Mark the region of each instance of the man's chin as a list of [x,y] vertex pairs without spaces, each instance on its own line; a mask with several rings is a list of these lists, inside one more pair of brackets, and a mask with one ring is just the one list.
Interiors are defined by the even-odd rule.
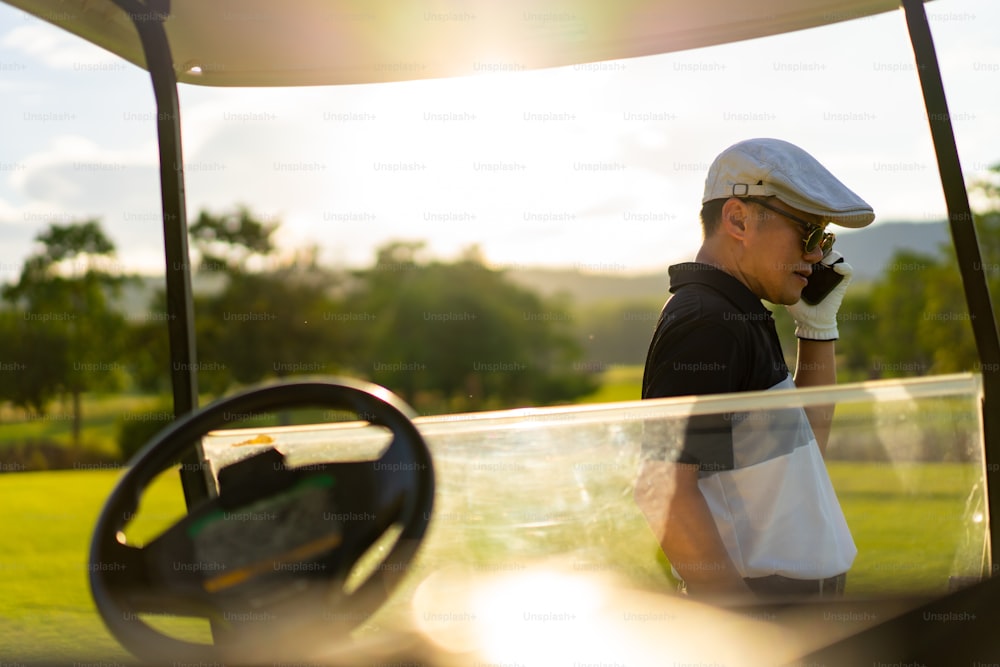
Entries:
[[789,306],[797,304],[801,299],[801,288],[800,290],[779,295],[776,300],[770,302],[776,305]]
[[794,305],[800,302],[802,297],[802,293],[807,285],[802,285],[798,286],[787,295],[788,299],[784,303],[783,301],[783,305]]

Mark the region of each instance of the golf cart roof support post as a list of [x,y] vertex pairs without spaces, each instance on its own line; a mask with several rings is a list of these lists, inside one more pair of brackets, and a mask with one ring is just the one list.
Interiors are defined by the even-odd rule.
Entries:
[[1000,439],[1000,341],[976,231],[961,168],[944,90],[923,0],[902,0],[922,89],[949,217],[950,227],[968,307],[983,379],[983,403],[982,407],[990,536],[991,572],[993,564],[1000,563],[1000,539],[994,540],[992,535],[1000,535]]
[[[190,412],[197,408],[198,390],[193,300],[191,279],[177,82],[170,48],[163,22],[169,14],[170,0],[155,0],[145,3],[140,0],[113,0],[129,16],[138,32],[152,84],[156,103],[165,258],[165,273],[171,385],[175,418]],[[209,486],[200,443],[195,443],[195,448],[182,462],[180,473],[185,500],[188,507],[208,497],[213,489]]]

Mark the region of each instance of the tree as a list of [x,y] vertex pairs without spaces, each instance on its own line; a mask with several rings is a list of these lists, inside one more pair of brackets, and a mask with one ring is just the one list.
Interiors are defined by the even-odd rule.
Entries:
[[167,325],[170,318],[177,315],[167,312],[166,292],[161,288],[155,292],[143,318],[132,322],[125,333],[125,348],[127,352],[133,385],[140,391],[157,394],[170,393],[170,358],[169,339]]
[[[939,268],[923,277],[928,284],[929,294],[928,312],[931,318],[936,317],[939,321],[932,331],[926,331],[926,345],[935,351],[935,365],[938,372],[981,370],[971,322],[971,315],[968,311],[955,252],[951,245],[941,249],[943,257]],[[974,269],[983,271],[991,296],[995,316],[998,311],[998,296],[1000,292],[1000,163],[992,166],[986,175],[974,180],[970,185],[970,197],[979,210],[973,214],[982,259]]]
[[586,353],[585,367],[592,372],[601,372],[614,365],[642,365],[663,304],[663,297],[642,300],[615,300],[601,301],[578,310],[579,325],[576,332]]
[[[950,244],[943,246],[935,255],[902,250],[893,255],[884,274],[875,281],[868,292],[849,292],[840,314],[843,337],[852,341],[841,365],[852,378],[898,377],[980,370],[972,328],[954,248]],[[982,258],[980,269],[984,271],[992,295],[1000,294],[1000,165],[996,165],[986,177],[973,182],[970,187],[972,198],[981,209],[974,217]]]
[[245,271],[252,258],[261,258],[271,255],[275,249],[272,236],[279,226],[277,222],[267,223],[256,218],[247,207],[240,205],[230,212],[215,214],[204,211],[200,212],[195,222],[189,229],[189,235],[202,260],[200,267],[209,271],[222,271],[237,273]]
[[199,296],[195,301],[199,378],[202,388],[212,393],[221,393],[234,383],[248,384],[272,377],[282,378],[297,374],[322,374],[334,372],[338,367],[337,358],[344,353],[334,332],[324,325],[326,315],[332,308],[329,293],[337,286],[333,274],[319,266],[316,248],[308,248],[280,259],[275,257],[275,246],[271,238],[280,223],[259,221],[245,206],[234,211],[217,215],[202,211],[191,228],[192,244],[201,257],[200,269],[222,274],[225,282],[219,290]]
[[0,400],[6,400],[32,414],[43,415],[49,402],[56,396],[61,388],[56,379],[65,375],[69,357],[67,346],[68,341],[51,326],[26,318],[20,313],[9,311],[0,311],[0,347],[3,351],[3,356],[0,360]]
[[125,326],[124,317],[110,306],[108,296],[117,293],[125,279],[113,264],[114,246],[102,231],[98,220],[88,220],[65,225],[53,224],[35,238],[41,247],[26,259],[17,283],[4,288],[4,299],[23,311],[24,324],[19,326],[22,339],[21,358],[27,372],[22,376],[28,389],[10,396],[13,401],[42,411],[47,400],[57,393],[68,393],[72,398],[72,441],[75,449],[80,449],[82,414],[81,394],[90,389],[116,387],[127,369],[120,361],[120,341]]
[[281,378],[298,374],[324,374],[336,371],[338,354],[342,354],[335,335],[324,326],[325,314],[329,309],[327,295],[330,285],[328,274],[314,266],[302,265],[294,261],[268,272],[231,275],[228,285],[218,295],[206,297],[199,302],[199,366],[206,371],[200,374],[208,390],[219,392],[232,382],[247,384],[271,377]]
[[878,335],[879,322],[882,316],[873,305],[871,285],[860,284],[856,285],[852,284],[845,297],[837,316],[840,339],[850,343],[837,346],[837,372],[841,381],[864,381],[879,377],[880,372],[875,363],[884,350]]
[[[929,374],[932,370],[933,360],[933,350],[926,345],[926,334],[928,330],[928,299],[931,288],[925,278],[928,274],[939,270],[939,260],[932,256],[910,251],[900,251],[895,253],[884,275],[873,287],[871,298],[872,311],[878,314],[875,330],[879,346],[871,360],[874,377],[900,377]],[[952,300],[952,307],[962,302]]]
[[418,408],[449,411],[505,407],[566,401],[594,390],[593,380],[577,363],[582,355],[574,335],[569,304],[544,298],[507,280],[502,272],[486,268],[471,250],[455,263],[420,262],[421,243],[392,243],[378,250],[375,267],[358,275],[360,286],[346,301],[343,322],[348,335],[363,351],[354,369],[403,396]]

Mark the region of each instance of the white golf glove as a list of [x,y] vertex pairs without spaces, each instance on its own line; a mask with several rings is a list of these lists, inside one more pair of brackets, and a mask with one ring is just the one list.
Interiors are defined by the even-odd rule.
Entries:
[[801,300],[792,305],[787,305],[786,308],[796,323],[795,336],[802,339],[826,341],[838,339],[839,333],[837,323],[837,315],[853,273],[853,269],[838,251],[832,251],[820,261],[844,277],[843,280],[821,301],[814,305],[810,305]]

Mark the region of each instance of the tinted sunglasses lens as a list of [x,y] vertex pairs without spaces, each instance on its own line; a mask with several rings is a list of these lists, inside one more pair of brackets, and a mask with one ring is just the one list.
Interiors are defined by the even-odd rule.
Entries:
[[835,235],[831,233],[827,233],[820,229],[815,229],[805,238],[805,248],[806,252],[811,252],[818,247],[820,247],[824,256],[831,251],[835,240]]
[[831,251],[835,241],[835,235],[831,233],[816,232],[810,236],[810,238],[807,244],[812,243],[812,248],[815,248],[817,244],[820,246],[823,256],[828,255]]
[[811,252],[822,243],[824,234],[821,229],[816,229],[811,232],[808,235],[805,239],[805,248],[806,252]]

